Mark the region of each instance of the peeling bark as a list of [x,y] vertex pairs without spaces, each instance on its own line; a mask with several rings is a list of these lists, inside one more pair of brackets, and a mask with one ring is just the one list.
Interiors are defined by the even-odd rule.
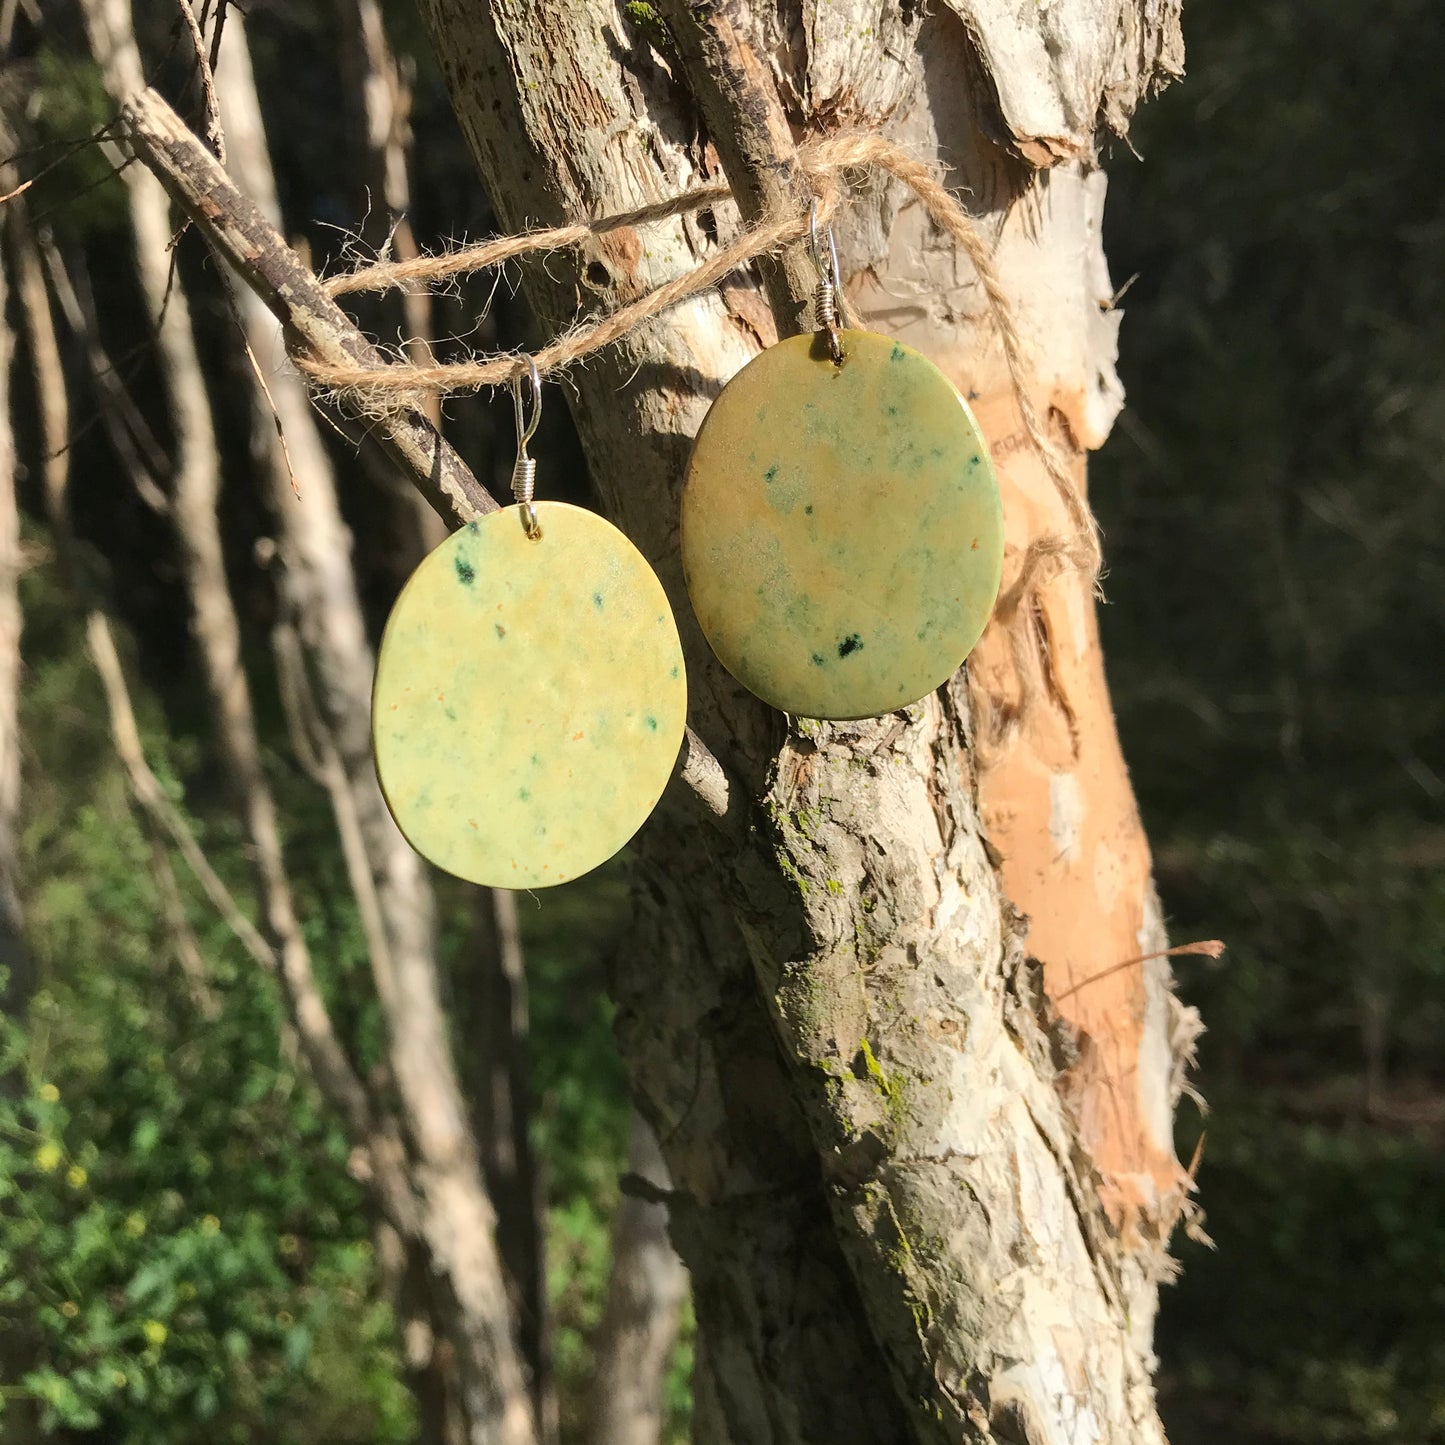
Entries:
[[1002,125],[1000,139],[1035,168],[1074,160],[1093,161],[1106,134],[1127,138],[1130,117],[1140,102],[1183,72],[1183,42],[1180,21],[1181,0],[1053,0],[1048,5],[1020,6],[1001,0],[944,0],[964,23]]

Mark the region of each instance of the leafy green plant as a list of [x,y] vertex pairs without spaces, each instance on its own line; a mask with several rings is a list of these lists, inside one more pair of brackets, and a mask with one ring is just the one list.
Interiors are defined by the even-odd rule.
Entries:
[[[26,924],[38,984],[25,1020],[0,1024],[6,1090],[0,1097],[0,1325],[6,1362],[21,1367],[0,1400],[37,1410],[41,1427],[136,1442],[277,1440],[402,1441],[412,1437],[411,1402],[400,1381],[393,1324],[379,1297],[362,1191],[347,1175],[347,1148],[297,1067],[273,980],[262,974],[187,888],[184,908],[219,1008],[198,1009],[159,896],[154,854],[111,755],[97,685],[43,577],[32,576],[27,587],[31,644],[25,710],[33,756],[27,760]],[[175,755],[152,707],[146,707],[148,753],[168,779]],[[225,872],[241,872],[234,838],[191,819]]]

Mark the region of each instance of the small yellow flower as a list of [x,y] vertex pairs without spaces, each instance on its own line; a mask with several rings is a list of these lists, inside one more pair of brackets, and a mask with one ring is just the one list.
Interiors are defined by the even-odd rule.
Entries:
[[289,1258],[296,1256],[300,1250],[300,1243],[296,1235],[290,1233],[281,1235],[278,1241],[278,1247],[281,1254]]
[[43,1172],[53,1172],[59,1165],[63,1157],[63,1151],[59,1145],[53,1141],[48,1141],[40,1146],[33,1155],[33,1160],[36,1166]]
[[144,1215],[138,1212],[129,1213],[124,1222],[124,1230],[131,1238],[138,1238],[144,1234],[148,1225]]
[[63,1316],[68,1319],[73,1319],[77,1317],[79,1313],[79,1307],[74,1301],[66,1300],[60,1306],[60,1311]]
[[158,1348],[164,1344],[168,1336],[168,1330],[165,1324],[155,1319],[148,1319],[143,1324],[142,1331],[149,1344]]
[[87,1171],[79,1165],[72,1165],[66,1172],[66,1182],[71,1189],[77,1190],[83,1187],[88,1179]]
[[202,1232],[209,1234],[215,1234],[219,1232],[221,1227],[220,1220],[213,1214],[206,1214],[201,1221],[201,1226]]
[[43,1101],[50,1103],[58,1102],[60,1095],[60,1091],[54,1084],[48,1082],[40,1086],[38,1094]]
[[125,1372],[118,1370],[114,1370],[111,1375],[111,1382],[116,1389],[120,1389],[125,1387],[128,1381]]

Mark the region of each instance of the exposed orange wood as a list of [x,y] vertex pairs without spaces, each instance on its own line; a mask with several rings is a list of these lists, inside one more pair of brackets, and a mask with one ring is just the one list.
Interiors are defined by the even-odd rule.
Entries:
[[[1036,607],[1021,620],[1034,631],[1030,701],[1017,727],[999,742],[980,737],[979,800],[988,836],[1002,856],[1001,871],[1007,895],[1030,920],[1026,948],[1042,962],[1046,990],[1079,1039],[1081,1058],[1065,1082],[1104,1185],[1105,1201],[1116,1221],[1157,1213],[1179,1194],[1183,1172],[1174,1154],[1167,1108],[1141,1094],[1139,1079],[1158,1075],[1139,1068],[1148,999],[1144,967],[1116,968],[1158,946],[1146,925],[1146,902],[1151,892],[1151,859],[1117,732],[1098,635],[1096,607],[1086,578],[1067,570],[1039,588]],[[1016,404],[1005,392],[978,398],[974,406],[993,447],[1004,500],[1006,544],[1005,587],[1029,541],[1067,526],[1057,494],[1019,428]],[[1008,638],[995,622],[973,654],[974,681],[996,710],[1016,708],[1023,692]],[[1050,403],[1067,422],[1078,415],[1077,401],[1055,395]]]

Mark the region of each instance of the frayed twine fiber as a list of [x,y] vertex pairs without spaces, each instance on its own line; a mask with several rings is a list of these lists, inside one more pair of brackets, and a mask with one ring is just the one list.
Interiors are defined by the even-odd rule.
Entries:
[[[799,147],[798,162],[816,190],[818,222],[828,221],[843,202],[839,178],[849,170],[881,169],[909,188],[970,260],[982,286],[1001,345],[1023,428],[1061,499],[1072,527],[1072,535],[1038,537],[1025,550],[1016,579],[999,598],[994,617],[1019,640],[1015,653],[1024,648],[1021,605],[1064,566],[1077,567],[1095,584],[1102,558],[1097,524],[1075,479],[1047,435],[1032,396],[1014,311],[986,240],[964,208],[927,165],[897,145],[877,135],[845,132]],[[506,236],[441,254],[359,268],[322,283],[332,296],[435,281],[492,267],[524,255],[575,247],[608,232],[692,213],[731,197],[726,184],[696,187],[646,207],[588,222]],[[796,243],[809,234],[809,214],[769,214],[695,268],[613,312],[579,323],[531,358],[542,374],[560,370],[618,339],[674,305],[702,293],[757,258]],[[421,365],[399,362],[382,367],[329,365],[301,355],[295,361],[317,387],[374,405],[421,394],[440,395],[506,384],[525,370],[515,354],[478,355],[458,363]],[[1032,669],[1018,656],[1020,684],[1027,690]]]

